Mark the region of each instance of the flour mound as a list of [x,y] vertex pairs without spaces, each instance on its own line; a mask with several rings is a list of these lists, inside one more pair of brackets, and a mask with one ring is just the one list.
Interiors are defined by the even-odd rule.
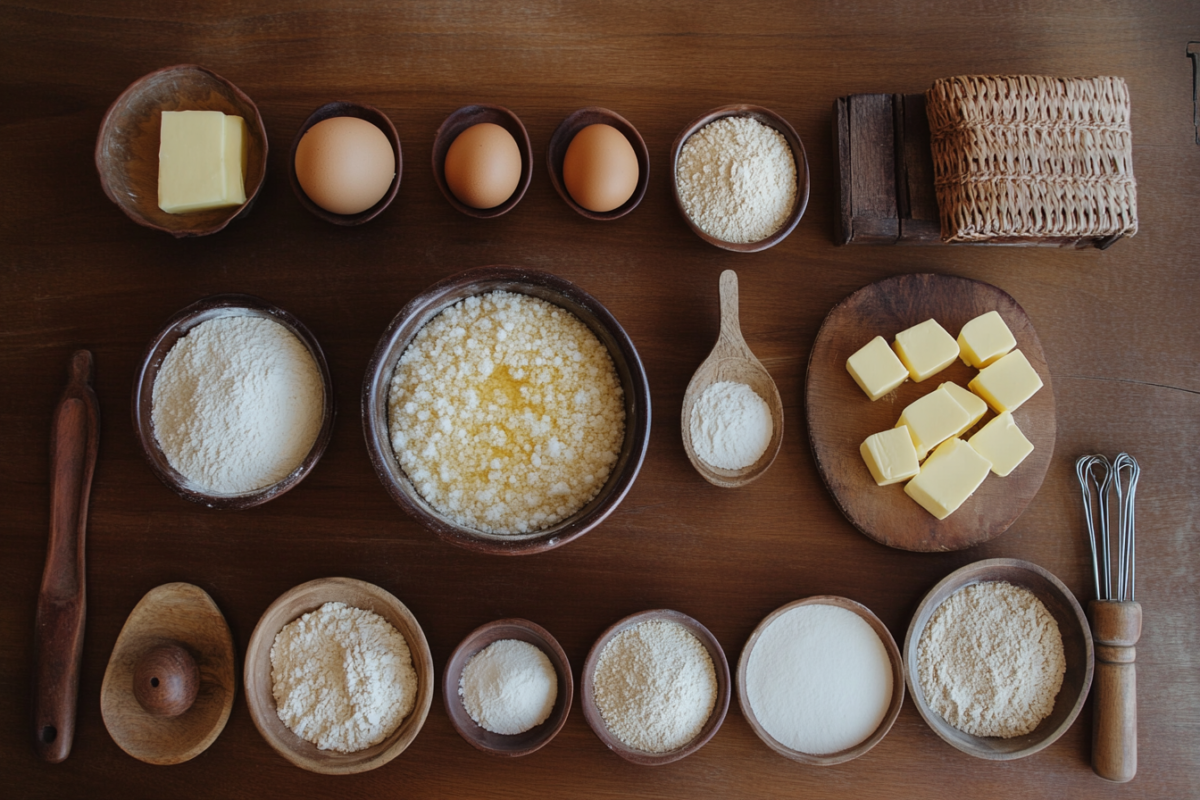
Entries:
[[773,422],[768,404],[745,384],[725,381],[710,385],[700,396],[694,405],[690,421],[690,430],[693,448],[698,456],[706,463],[722,469],[736,470],[752,465],[766,452],[773,434]]
[[473,656],[463,669],[458,692],[471,719],[488,731],[504,735],[513,735],[525,732],[542,723],[549,717],[557,698],[557,675],[553,665],[543,651],[528,642],[511,639],[496,641]]

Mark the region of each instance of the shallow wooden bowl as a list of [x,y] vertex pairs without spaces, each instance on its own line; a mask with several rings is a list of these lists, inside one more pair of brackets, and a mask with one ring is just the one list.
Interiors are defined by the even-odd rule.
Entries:
[[[649,153],[643,138],[629,121],[613,111],[598,107],[589,107],[575,111],[562,121],[550,139],[547,150],[547,167],[552,185],[568,206],[585,218],[597,221],[615,220],[626,215],[639,205],[646,192],[649,175]],[[594,124],[606,124],[618,130],[630,143],[637,159],[639,171],[638,179],[634,192],[624,204],[608,212],[595,212],[581,206],[572,198],[563,181],[563,166],[566,152],[575,136],[584,128]]]
[[[394,318],[377,344],[366,371],[362,400],[362,418],[367,446],[375,471],[391,496],[407,513],[445,541],[479,552],[501,555],[523,555],[544,552],[576,539],[595,528],[615,510],[634,483],[648,448],[651,415],[650,396],[646,375],[635,346],[619,323],[598,300],[579,287],[550,273],[505,266],[479,267],[441,280],[410,301]],[[420,329],[444,309],[467,297],[499,290],[526,294],[562,307],[580,319],[608,349],[623,388],[626,417],[625,437],[618,459],[600,493],[574,515],[546,529],[524,534],[492,534],[462,526],[438,511],[421,497],[404,471],[392,449],[388,428],[388,398],[391,380],[398,361]]]
[[[335,413],[333,385],[329,368],[319,343],[306,326],[291,314],[255,296],[231,293],[211,296],[197,301],[173,315],[150,342],[137,372],[133,389],[132,410],[133,426],[144,456],[151,469],[163,483],[185,499],[216,509],[241,510],[262,504],[291,490],[310,473],[323,454],[331,438]],[[157,441],[152,422],[153,390],[159,369],[172,347],[193,328],[206,321],[223,316],[255,316],[267,318],[282,325],[299,339],[312,355],[323,382],[325,402],[321,427],[311,449],[301,464],[278,483],[244,494],[215,494],[202,489],[171,466]]]
[[[742,651],[737,668],[738,702],[743,714],[758,737],[778,754],[797,762],[817,766],[831,766],[855,759],[869,751],[885,737],[892,727],[903,704],[905,683],[903,663],[900,652],[891,634],[874,613],[861,604],[844,597],[823,595],[797,600],[780,607],[764,618],[754,630]],[[865,621],[881,640],[887,652],[891,666],[893,691],[887,712],[877,728],[867,739],[852,747],[831,754],[817,755],[802,752],[780,743],[760,723],[749,700],[746,685],[746,675],[752,651],[764,631],[779,617],[792,609],[804,605],[829,605],[852,611]]]
[[[468,216],[479,219],[487,219],[501,216],[514,208],[522,199],[530,185],[532,173],[532,151],[529,136],[522,122],[513,112],[501,106],[485,104],[474,104],[460,108],[447,117],[436,133],[432,153],[432,168],[436,184],[449,203],[457,210]],[[505,129],[516,141],[522,160],[520,177],[517,187],[507,200],[492,208],[478,209],[461,202],[450,189],[445,179],[445,157],[451,146],[460,134],[470,127],[484,123],[493,123]]]
[[[810,192],[810,182],[806,151],[800,138],[794,129],[783,117],[768,109],[756,105],[735,104],[717,108],[693,120],[674,140],[671,151],[671,178],[672,192],[676,206],[686,223],[699,238],[717,247],[734,252],[748,253],[761,251],[772,247],[785,239],[794,229],[805,212]],[[680,153],[687,140],[694,134],[712,122],[730,116],[749,117],[779,132],[785,139],[791,148],[796,170],[797,190],[795,203],[791,212],[781,227],[773,234],[757,242],[741,243],[727,242],[705,232],[688,215],[680,198],[676,178]]]
[[[588,653],[581,676],[580,699],[586,721],[603,744],[620,757],[632,763],[645,766],[659,766],[683,759],[703,747],[718,731],[727,713],[731,694],[731,679],[727,659],[719,642],[706,627],[691,617],[667,608],[640,612],[619,620],[602,633]],[[651,753],[632,748],[624,743],[608,729],[595,700],[595,673],[602,653],[609,642],[620,633],[647,621],[665,621],[680,624],[696,637],[704,646],[712,660],[717,679],[717,695],[714,707],[707,721],[695,738],[681,747],[664,753]]]
[[[313,580],[287,591],[269,606],[255,627],[246,650],[244,676],[246,700],[254,723],[262,737],[282,756],[295,765],[313,772],[331,775],[343,775],[364,772],[383,766],[401,753],[412,743],[424,724],[432,702],[435,677],[429,646],[419,623],[403,603],[384,589],[363,581],[340,577]],[[386,740],[369,748],[349,754],[323,750],[295,735],[279,718],[273,692],[270,652],[280,630],[289,622],[328,603],[339,602],[378,614],[403,635],[409,647],[418,682],[416,703],[413,711]]]
[[[210,70],[196,65],[178,65],[155,71],[134,82],[111,105],[102,121],[95,148],[94,159],[104,193],[134,221],[146,227],[166,232],[178,238],[202,236],[220,231],[233,220],[248,214],[265,179],[268,145],[265,128],[255,104],[233,84]],[[244,117],[249,138],[245,187],[246,203],[240,206],[170,215],[158,207],[158,160],[162,111],[213,110]]]
[[[503,619],[484,624],[467,635],[450,656],[443,674],[442,689],[445,708],[452,725],[462,738],[481,751],[503,757],[520,757],[535,752],[551,741],[565,725],[573,700],[573,675],[567,656],[555,638],[542,627],[525,619]],[[554,667],[558,682],[557,697],[550,715],[544,722],[523,733],[511,735],[497,734],[483,728],[471,718],[459,694],[462,673],[468,662],[479,652],[495,642],[510,639],[531,643],[544,652]]]
[[[904,643],[904,655],[909,691],[921,716],[937,735],[954,747],[970,755],[987,760],[999,761],[1023,758],[1046,748],[1066,732],[1080,712],[1089,692],[1093,676],[1093,640],[1084,612],[1070,590],[1050,572],[1032,563],[1014,559],[988,559],[970,564],[951,573],[934,587],[922,600],[911,621]],[[1066,672],[1052,712],[1028,735],[1011,738],[980,737],[965,733],[952,726],[930,708],[918,677],[918,656],[921,637],[932,615],[941,604],[957,591],[971,585],[990,581],[1004,581],[1031,591],[1045,606],[1057,623],[1063,642],[1066,664]]]
[[[373,219],[389,206],[397,194],[401,180],[403,163],[401,146],[397,131],[388,117],[381,111],[373,106],[343,101],[334,101],[317,108],[302,124],[294,138],[288,159],[288,176],[294,193],[301,205],[316,217],[336,225],[345,226],[356,226]],[[323,121],[335,117],[350,117],[362,119],[374,125],[384,133],[392,147],[395,160],[396,172],[388,191],[375,205],[357,214],[339,214],[327,211],[309,198],[301,186],[295,171],[295,157],[300,141],[310,128]]]

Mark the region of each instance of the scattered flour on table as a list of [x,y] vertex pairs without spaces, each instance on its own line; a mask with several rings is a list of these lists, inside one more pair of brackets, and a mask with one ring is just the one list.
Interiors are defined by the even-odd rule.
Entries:
[[768,404],[746,384],[724,381],[708,386],[694,404],[690,420],[690,431],[693,448],[701,459],[712,466],[724,469],[735,470],[752,465],[766,452],[773,434],[773,422]]
[[298,736],[322,749],[351,754],[385,740],[415,708],[418,682],[408,645],[403,635],[377,613],[332,602],[285,625],[277,635],[271,650],[273,692],[280,720]]
[[531,643],[510,639],[497,641],[478,652],[465,665],[460,680],[458,692],[468,713],[477,724],[491,732],[506,735],[523,733],[542,723],[549,717],[557,698],[557,675],[553,665],[543,651]]

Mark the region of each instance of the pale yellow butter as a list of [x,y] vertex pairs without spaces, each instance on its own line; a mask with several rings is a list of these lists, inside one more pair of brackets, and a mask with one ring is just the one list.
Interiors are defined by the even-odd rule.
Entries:
[[867,395],[873,401],[892,391],[907,379],[909,375],[908,371],[881,336],[877,336],[847,359],[846,368],[859,386]]
[[1014,350],[984,369],[968,384],[968,388],[984,399],[997,413],[1016,410],[1043,386],[1043,382],[1020,350]]
[[938,387],[948,391],[954,398],[967,412],[970,418],[967,424],[953,435],[959,437],[982,419],[988,407],[985,401],[967,389],[952,382],[945,382]]
[[999,313],[995,311],[990,311],[967,322],[961,330],[957,340],[961,353],[961,360],[968,366],[980,369],[991,364],[1016,347],[1015,338]]
[[245,203],[244,179],[248,158],[248,138],[245,121],[242,117],[234,115],[225,115],[225,156],[224,161],[226,173],[226,192],[232,206]]
[[934,319],[930,319],[897,334],[892,346],[914,382],[920,382],[932,376],[951,364],[959,355],[959,346],[955,339]]
[[926,510],[938,519],[943,520],[961,506],[981,485],[991,468],[991,463],[960,438],[952,438],[941,444],[925,462],[919,474],[907,483],[904,488],[905,492]]
[[969,444],[981,455],[992,463],[991,471],[1000,477],[1006,477],[1033,451],[1034,447],[1020,430],[1010,412],[1002,412],[968,440]]
[[[228,124],[226,115],[217,111],[167,111],[162,113],[159,159],[158,199],[160,208],[168,213],[176,214],[243,204],[245,200],[242,176],[246,141],[244,121],[233,125]],[[226,148],[230,138],[238,139]],[[239,179],[231,180],[235,169]]]
[[942,386],[907,406],[901,414],[895,428],[906,427],[910,435],[919,461],[923,460],[932,449],[945,440],[954,436],[970,422],[970,415],[945,387]]
[[880,486],[884,486],[900,482],[918,474],[920,467],[912,440],[905,428],[894,428],[869,436],[860,447],[860,452],[875,482]]

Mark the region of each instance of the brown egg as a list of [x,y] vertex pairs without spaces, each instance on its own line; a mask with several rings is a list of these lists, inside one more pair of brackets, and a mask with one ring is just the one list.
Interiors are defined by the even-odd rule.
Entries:
[[306,132],[297,147],[294,164],[297,178],[306,195],[320,207],[332,213],[348,215],[361,213],[378,203],[387,193],[396,174],[396,159],[390,142],[384,132],[368,121],[353,117],[333,117],[317,123]]
[[593,212],[606,212],[616,209],[628,201],[636,189],[639,177],[639,166],[633,147],[623,134],[611,126],[604,124],[593,124],[579,131],[568,146],[563,163],[563,181],[571,197],[581,206]]
[[456,198],[464,204],[477,209],[489,209],[504,203],[515,191],[520,180],[522,164],[521,153],[513,136],[502,127],[493,123],[480,123],[466,129],[455,138],[445,155],[444,172],[446,183]]

